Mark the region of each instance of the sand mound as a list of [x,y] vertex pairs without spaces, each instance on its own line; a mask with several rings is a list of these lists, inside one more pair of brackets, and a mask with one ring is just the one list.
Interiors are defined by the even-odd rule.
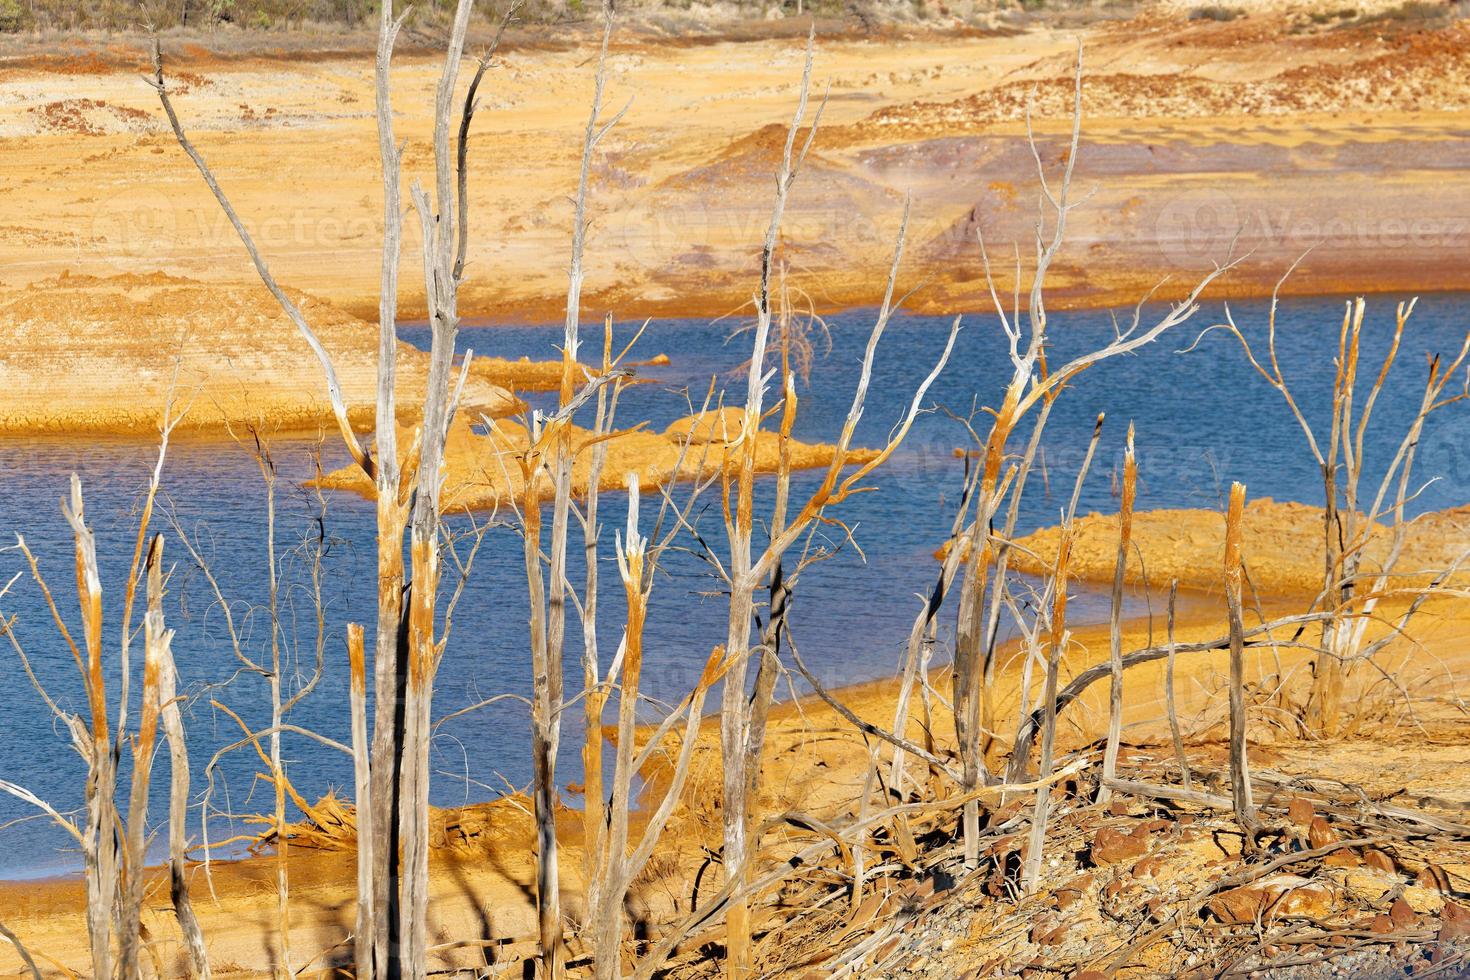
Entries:
[[[1249,502],[1245,512],[1243,552],[1251,581],[1258,592],[1273,596],[1313,596],[1321,589],[1325,549],[1322,508],[1264,498]],[[1135,515],[1133,538],[1136,548],[1127,568],[1127,583],[1161,588],[1177,578],[1181,587],[1214,591],[1223,587],[1224,516],[1207,510],[1152,510]],[[1451,566],[1470,546],[1470,510],[1463,508],[1422,516],[1410,525],[1402,558],[1396,567],[1406,574],[1394,580],[1397,585],[1423,585],[1433,573]],[[1091,583],[1110,583],[1115,572],[1118,526],[1116,515],[1091,514],[1078,520],[1070,567],[1077,578]],[[1011,559],[1011,566],[1032,574],[1046,574],[1057,552],[1058,528],[1047,528],[1020,539]],[[1379,569],[1390,544],[1389,529],[1379,526],[1366,549],[1363,569],[1370,573]]]
[[[623,432],[607,442],[607,456],[598,485],[602,490],[623,489],[629,473],[637,472],[644,491],[717,472],[725,462],[727,438],[733,438],[736,423],[728,418],[735,408],[677,420],[662,434],[639,429]],[[527,489],[520,463],[530,440],[523,424],[509,419],[497,420],[488,432],[462,411],[451,429],[446,447],[447,474],[444,493],[445,509],[486,509],[521,501]],[[571,434],[576,453],[573,471],[574,492],[584,494],[591,481],[593,432],[574,427]],[[331,472],[313,483],[326,489],[349,490],[371,498],[374,486],[354,465]],[[830,465],[835,449],[829,445],[792,441],[790,448],[792,469],[811,469]],[[761,431],[757,436],[756,470],[761,473],[774,473],[779,465],[779,437],[775,432]],[[551,486],[543,470],[535,489],[538,499],[549,497]],[[864,463],[875,456],[872,450],[855,450],[849,462]],[[407,445],[407,433],[400,437],[400,445]],[[722,420],[729,428],[715,429]]]
[[[229,425],[259,424],[275,431],[334,426],[320,366],[297,330],[261,285],[224,286],[155,274],[100,278],[66,275],[0,296],[0,320],[9,338],[0,356],[0,433],[155,432],[172,392],[177,411],[187,407],[182,429],[211,432]],[[293,294],[333,358],[353,425],[371,426],[376,387],[377,327],[303,294]],[[402,342],[398,345],[399,407],[405,419],[416,416],[422,403],[428,360],[424,353]],[[519,410],[520,402],[481,371],[468,379],[462,402],[469,411],[497,416]]]

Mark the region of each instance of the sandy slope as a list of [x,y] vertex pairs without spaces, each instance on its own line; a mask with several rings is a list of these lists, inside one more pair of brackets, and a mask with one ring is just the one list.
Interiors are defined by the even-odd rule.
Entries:
[[[1001,254],[1029,241],[1039,191],[1022,121],[1032,89],[1042,159],[1059,165],[1077,32],[1088,52],[1086,145],[1078,163],[1077,189],[1095,194],[1072,218],[1072,243],[1057,266],[1055,303],[1129,300],[1167,273],[1173,291],[1223,255],[1234,232],[1253,254],[1228,289],[1259,292],[1308,246],[1319,245],[1293,282],[1296,290],[1457,288],[1470,284],[1459,256],[1470,239],[1470,180],[1462,169],[1470,117],[1470,25],[1424,31],[1416,21],[1324,22],[1257,8],[1231,23],[1186,20],[1185,12],[1151,7],[1131,20],[1067,28],[823,38],[814,77],[828,97],[821,134],[788,210],[785,238],[793,279],[821,307],[876,301],[905,193],[915,197],[906,283],[931,282],[914,302],[934,310],[984,307],[976,232]],[[629,30],[614,44],[608,104],[632,104],[596,161],[586,309],[615,308],[619,315],[725,312],[748,302],[781,127],[791,114],[800,68],[799,30],[780,36],[681,44]],[[0,178],[0,269],[11,284],[73,272],[167,271],[211,282],[249,283],[249,264],[192,168],[162,128],[154,95],[134,74],[142,51],[125,41],[0,65],[0,125],[9,161]],[[215,58],[204,45],[172,44],[180,111],[284,282],[364,316],[376,303],[379,192],[369,58],[362,53]],[[461,309],[468,316],[510,320],[556,316],[564,286],[578,141],[592,84],[586,35],[575,33],[513,41],[488,77],[473,139],[471,266]],[[429,174],[427,106],[438,67],[424,53],[404,55],[395,74],[398,123],[410,178]],[[404,273],[407,307],[422,303],[419,276]]]
[[[1070,217],[1071,240],[1054,267],[1052,305],[1132,301],[1165,276],[1172,296],[1225,255],[1232,235],[1251,257],[1211,294],[1263,292],[1307,247],[1316,246],[1289,288],[1307,291],[1470,287],[1464,252],[1470,244],[1470,24],[1425,28],[1418,22],[1327,20],[1253,7],[1249,16],[1223,24],[1152,6],[1131,19],[1062,30],[840,33],[822,39],[815,76],[826,97],[821,131],[786,212],[782,253],[796,298],[822,308],[877,302],[905,194],[914,199],[902,286],[920,286],[909,305],[937,312],[988,308],[976,238],[1002,256],[1031,239],[1039,188],[1022,120],[1031,99],[1041,160],[1054,169],[1064,159],[1071,59],[1079,30],[1088,60],[1086,143],[1077,163],[1077,191],[1092,197]],[[10,432],[85,428],[151,430],[172,376],[168,351],[189,350],[181,380],[198,390],[190,424],[270,415],[279,425],[317,425],[326,416],[304,349],[268,302],[232,229],[165,128],[152,91],[137,78],[142,46],[128,38],[28,49],[12,41],[0,63],[0,127],[8,164],[0,170],[0,276],[9,288],[0,319],[15,339],[0,348],[0,428]],[[800,24],[677,42],[635,27],[619,35],[610,63],[609,104],[630,107],[595,161],[585,309],[589,315],[725,314],[749,302],[775,167],[801,69]],[[169,42],[179,109],[281,281],[323,303],[374,321],[379,263],[379,180],[368,51],[314,50],[298,37],[281,53],[217,54],[229,39]],[[578,144],[592,82],[586,33],[574,31],[516,36],[487,78],[472,140],[470,267],[459,309],[470,321],[556,319],[562,308]],[[408,178],[429,176],[427,107],[438,67],[424,47],[405,51],[393,79]],[[370,343],[345,315],[317,306],[325,328],[357,351],[343,369],[361,400]],[[421,311],[422,282],[409,247],[402,281],[406,317]],[[537,383],[536,369],[502,364],[474,372],[476,381]],[[210,353],[203,340],[218,329],[234,350]],[[996,262],[1003,292],[1009,292],[1009,262]],[[485,389],[482,408],[510,404]],[[79,374],[66,362],[85,347]]]
[[[156,273],[98,278],[70,275],[0,295],[0,317],[7,339],[0,361],[0,434],[156,433],[166,410],[182,420],[180,430],[219,431],[227,424],[267,431],[335,428],[322,368],[304,338],[262,286],[206,284]],[[377,384],[378,327],[299,293],[295,298],[333,360],[353,425],[372,427]],[[518,410],[520,402],[495,376],[496,365],[486,364],[465,382],[464,403],[471,411],[500,416]],[[421,413],[428,368],[428,355],[402,342],[398,343],[400,414],[409,420]]]

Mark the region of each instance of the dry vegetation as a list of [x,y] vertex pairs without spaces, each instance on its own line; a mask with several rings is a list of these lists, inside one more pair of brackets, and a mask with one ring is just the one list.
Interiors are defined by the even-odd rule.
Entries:
[[[1454,782],[1393,798],[1431,774],[1361,779],[1341,762],[1366,725],[1386,728],[1378,753],[1412,729],[1462,763],[1466,531],[1457,512],[1410,520],[1419,437],[1434,414],[1463,410],[1469,342],[1430,361],[1417,414],[1386,446],[1365,434],[1400,345],[1379,365],[1358,364],[1366,305],[1351,303],[1324,359],[1336,367],[1325,432],[1313,428],[1270,348],[1256,349],[1226,320],[1323,472],[1324,509],[1255,502],[1235,483],[1223,515],[1135,514],[1135,448],[1130,432],[1117,519],[1076,514],[1106,419],[1098,418],[1059,528],[1021,538],[1016,527],[1054,404],[1083,371],[1182,331],[1204,290],[1239,261],[1226,253],[1153,318],[1141,304],[1104,345],[1061,364],[1047,358],[1048,279],[1083,200],[1074,191],[1084,96],[1081,50],[1067,92],[1072,122],[1054,155],[1026,141],[1042,189],[1033,245],[1010,300],[996,286],[983,227],[964,240],[1009,344],[1009,377],[975,429],[974,466],[894,680],[831,692],[803,661],[787,622],[805,571],[826,556],[812,532],[841,525],[844,501],[869,487],[907,435],[952,352],[960,318],[909,379],[911,396],[876,449],[853,444],[912,250],[910,205],[897,203],[886,279],[842,427],[830,447],[794,441],[802,342],[787,289],[786,209],[819,158],[827,100],[813,86],[814,38],[808,40],[789,121],[760,149],[775,178],[752,282],[754,324],[744,383],[728,400],[715,394],[660,436],[618,419],[639,338],[614,338],[610,319],[589,338],[582,309],[590,197],[621,115],[607,95],[613,11],[606,6],[572,209],[560,363],[552,370],[454,357],[466,263],[472,256],[468,130],[494,46],[463,96],[458,84],[473,2],[458,0],[434,91],[427,183],[408,186],[389,69],[403,23],[389,3],[378,14],[375,98],[383,209],[376,338],[281,284],[196,143],[158,48],[151,80],[172,134],[239,236],[276,308],[251,307],[259,343],[291,342],[317,378],[314,408],[261,407],[335,425],[354,463],[316,482],[369,496],[377,513],[377,603],[370,626],[348,624],[350,746],[294,726],[290,712],[325,670],[319,553],[307,555],[316,601],[316,673],[294,689],[283,686],[279,648],[251,660],[228,624],[241,670],[269,680],[271,721],[214,753],[254,752],[273,795],[263,858],[202,873],[209,825],[194,823],[187,766],[173,766],[167,828],[147,825],[149,780],[160,729],[175,760],[188,754],[162,597],[168,584],[152,512],[172,434],[196,409],[172,399],[125,578],[104,583],[79,480],[68,500],[80,609],[51,605],[59,640],[4,629],[15,655],[57,641],[75,656],[88,708],[75,716],[35,686],[86,765],[86,813],[76,820],[12,782],[0,784],[70,832],[87,863],[80,885],[40,884],[31,894],[74,910],[3,922],[19,968],[124,978],[253,974],[373,977],[482,976],[831,976],[1167,973],[1313,964],[1375,948],[1430,972],[1461,968],[1470,935],[1470,832]],[[534,778],[528,795],[451,813],[428,807],[434,687],[464,576],[485,537],[451,538],[442,515],[457,507],[497,507],[519,534],[530,606],[504,612],[526,622]],[[640,710],[644,621],[662,557],[673,547],[695,548],[718,575],[729,626],[684,697],[651,723]],[[283,737],[352,756],[354,801],[300,799],[282,767]],[[88,302],[133,302],[142,318],[199,296],[173,280],[54,283],[54,299],[80,320]],[[597,647],[603,490],[628,489],[610,544],[627,611],[614,651]],[[398,343],[399,275],[417,257],[433,346],[413,354]],[[556,766],[566,711],[585,713],[583,810],[566,807]],[[1068,591],[1079,578],[1111,586],[1110,622],[1094,628],[1069,622]],[[1160,623],[1124,620],[1123,592],[1145,570],[1170,596]],[[556,408],[521,417],[502,383],[555,390]],[[777,678],[794,669],[817,693],[809,704],[777,704]],[[490,934],[473,920],[496,901],[526,913]],[[20,540],[29,582],[49,600],[53,574]],[[144,869],[149,832],[167,831],[167,872]],[[273,559],[267,613],[279,616],[274,509],[263,546]],[[125,596],[115,641],[102,622],[103,589]],[[1442,670],[1409,671],[1423,643],[1444,657]],[[275,473],[267,442],[254,445],[273,506]],[[1180,588],[1223,592],[1181,612]],[[586,579],[571,581],[567,549],[582,548]],[[938,637],[949,616],[958,625],[949,663]],[[775,479],[769,510],[758,510],[757,477]],[[1370,487],[1361,475],[1375,452],[1387,474]],[[815,490],[792,487],[795,469],[816,469]],[[124,683],[109,689],[102,664],[115,657]],[[129,669],[141,633],[143,670]]]

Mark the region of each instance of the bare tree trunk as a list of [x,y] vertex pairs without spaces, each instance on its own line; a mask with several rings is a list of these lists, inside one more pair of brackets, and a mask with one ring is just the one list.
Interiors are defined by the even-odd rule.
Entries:
[[[408,621],[408,661],[403,692],[403,736],[399,796],[399,816],[403,858],[399,912],[402,974],[412,980],[422,980],[427,973],[429,743],[433,686],[442,652],[435,621],[441,565],[440,544],[442,465],[454,399],[451,389],[451,373],[458,327],[455,158],[450,145],[450,122],[472,0],[458,0],[436,92],[433,129],[434,197],[415,184],[412,195],[422,231],[424,284],[432,337],[409,531],[412,583]],[[467,353],[463,371],[469,370]]]
[[266,551],[268,563],[268,604],[271,662],[267,678],[271,708],[269,758],[274,794],[274,821],[276,841],[277,939],[278,945],[277,976],[292,977],[290,940],[289,847],[285,806],[285,776],[282,766],[280,739],[282,720],[282,663],[280,645],[279,587],[275,543],[275,467],[268,448],[258,445],[256,456],[266,488]]
[[1057,693],[1060,658],[1067,641],[1066,621],[1067,583],[1071,544],[1071,528],[1067,525],[1062,531],[1054,580],[1053,605],[1046,679],[1042,705],[1044,714],[1037,781],[1041,784],[1037,790],[1023,876],[1023,887],[1027,893],[1035,891],[1039,884],[1049,811],[1051,786],[1048,780],[1052,772],[1057,714]]
[[146,862],[148,801],[158,726],[160,701],[159,671],[171,635],[165,632],[161,611],[151,608],[145,616],[145,661],[141,711],[132,753],[133,761],[125,837],[122,853],[122,892],[118,902],[118,977],[127,980],[143,980],[139,958],[142,942],[140,932]]
[[374,957],[375,925],[371,898],[374,892],[374,832],[371,782],[372,778],[366,704],[366,670],[363,626],[354,623],[347,626],[347,646],[349,657],[349,693],[354,771],[357,884],[358,904],[353,937],[358,980],[372,980],[374,973]]
[[[186,870],[186,832],[190,779],[190,773],[185,733],[177,700],[177,673],[169,642],[158,644],[158,698],[161,721],[169,748],[171,769],[169,827],[170,895],[189,960],[190,977],[194,980],[209,980],[211,974],[201,928],[192,907]],[[162,621],[162,567],[163,536],[159,534],[152,539],[147,558],[148,611]]]
[[1098,802],[1105,802],[1112,796],[1106,781],[1116,778],[1121,735],[1123,705],[1122,622],[1122,602],[1132,525],[1133,510],[1136,491],[1136,464],[1133,442],[1133,428],[1130,424],[1125,454],[1124,473],[1119,521],[1119,543],[1112,589],[1110,613],[1110,662],[1112,671],[1109,706],[1109,725],[1103,763],[1103,777],[1098,794]]
[[1165,679],[1167,711],[1176,758],[1179,764],[1182,784],[1187,789],[1191,784],[1191,773],[1181,733],[1177,710],[1174,671],[1177,646],[1175,637],[1176,617],[1176,606],[1178,583],[1177,577],[1171,583],[1168,602],[1167,625],[1167,646],[1168,650]]
[[1232,484],[1227,519],[1225,545],[1225,579],[1230,639],[1230,756],[1233,805],[1237,821],[1250,837],[1258,825],[1256,818],[1249,773],[1247,746],[1243,666],[1242,570],[1241,544],[1245,486],[1237,482]]
[[87,889],[87,920],[94,976],[104,978],[113,976],[112,931],[118,876],[117,815],[115,801],[117,759],[109,733],[104,676],[102,670],[102,592],[93,533],[86,523],[80,478],[72,474],[70,508],[63,504],[63,512],[73,531],[75,541],[77,589],[80,602],[86,658],[82,676],[89,704],[90,738],[74,731],[74,739],[88,764],[85,798],[87,817],[82,843]]
[[[359,890],[357,966],[358,980],[398,976],[397,910],[400,844],[397,798],[402,750],[402,709],[399,682],[407,656],[400,639],[403,625],[404,574],[403,545],[407,514],[401,480],[397,433],[396,379],[398,278],[402,240],[401,151],[394,131],[391,80],[392,51],[402,20],[395,17],[393,0],[379,2],[379,26],[375,62],[375,105],[383,197],[383,237],[380,266],[379,327],[375,429],[376,442],[375,473],[377,534],[377,609],[373,664],[374,716],[366,795],[358,788],[359,820],[365,811],[369,842],[366,856],[359,850],[359,869],[368,860],[371,868],[366,891]],[[364,838],[359,822],[359,843]]]
[[532,680],[532,717],[533,809],[536,822],[536,897],[542,962],[559,962],[561,941],[557,873],[556,803],[554,745],[550,733],[559,704],[553,698],[552,666],[547,646],[546,606],[540,555],[541,527],[540,502],[535,486],[535,471],[527,467],[526,491],[523,503],[523,536],[526,573],[530,592]]

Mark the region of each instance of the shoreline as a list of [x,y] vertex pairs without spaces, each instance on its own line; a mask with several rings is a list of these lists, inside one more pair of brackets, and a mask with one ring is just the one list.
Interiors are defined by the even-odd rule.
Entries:
[[[476,909],[496,909],[491,938],[510,947],[534,932],[534,912],[526,898],[534,870],[528,855],[533,828],[516,797],[455,809],[430,811],[439,841],[431,850],[431,886],[437,927],[449,934],[481,935],[487,927],[476,918]],[[861,735],[815,695],[773,705],[765,764],[768,790],[760,806],[767,812],[799,811],[834,820],[846,813],[862,784],[867,754]],[[231,966],[219,975],[256,975],[271,955],[275,917],[275,855],[264,853],[238,860],[211,862],[217,905],[194,864],[196,912],[204,918],[215,962]],[[699,865],[719,824],[715,789],[720,778],[717,715],[706,715],[701,723],[686,796],[659,847],[665,857],[638,893],[656,920],[662,895],[676,894]],[[294,902],[317,906],[331,914],[293,916],[291,946],[302,954],[334,948],[350,930],[355,861],[350,847],[319,851],[306,840],[292,842],[288,863]],[[22,913],[6,923],[37,953],[73,959],[86,948],[75,927],[84,888],[79,874],[0,881],[0,893]],[[1470,664],[1470,600],[1445,599],[1426,612],[1426,626],[1406,655],[1404,680],[1420,693],[1433,693],[1441,681],[1415,679],[1422,668],[1462,671]],[[1190,743],[1207,752],[1219,741],[1218,688],[1224,661],[1207,653],[1180,656],[1176,684]],[[1160,689],[1163,663],[1157,662],[1130,669],[1125,704],[1125,743],[1131,747],[1167,745]],[[1105,720],[1106,683],[1098,683],[1068,709],[1057,743],[1069,751],[1096,739]],[[891,725],[897,677],[880,677],[831,692],[860,717],[885,727]],[[559,816],[564,900],[573,916],[581,898],[580,810],[564,809]],[[1221,611],[1205,596],[1182,607],[1176,629],[1180,643],[1217,639],[1224,632]],[[1108,625],[1076,625],[1063,675],[1068,678],[1107,657]],[[1123,625],[1125,649],[1139,649],[1162,637],[1163,623],[1157,614],[1127,618]],[[1277,759],[1283,751],[1308,751],[1323,744],[1285,739],[1263,723],[1252,736],[1253,750]],[[1014,714],[1017,676],[1010,642],[998,673],[997,708],[1007,720]],[[175,927],[165,900],[147,914],[165,957],[173,955]],[[1301,607],[1299,596],[1263,598],[1261,608],[1248,611],[1248,623]],[[1251,675],[1271,671],[1269,650],[1259,646],[1249,659]],[[1299,671],[1309,658],[1303,652],[1284,648],[1277,653],[1290,672]],[[937,714],[934,736],[942,753],[953,741],[947,722]],[[948,674],[936,667],[930,681],[944,691]],[[924,737],[911,713],[909,738]],[[1332,742],[1351,750],[1353,735]],[[656,770],[645,774],[645,785],[660,779]]]
[[[1219,615],[1205,611],[1211,600],[1219,600],[1221,596],[1202,589],[1180,587],[1180,624],[1197,626],[1216,622]],[[875,696],[887,697],[898,682],[892,675],[872,677],[827,690],[837,700],[865,701]],[[33,877],[0,877],[0,894],[14,887],[79,885],[83,880],[81,870],[39,874]],[[817,693],[809,691],[797,698],[781,697],[772,703],[771,720],[789,720],[807,710],[825,708],[825,703]],[[262,853],[226,859],[212,859],[210,863],[216,869],[227,866],[274,861],[274,849]],[[1123,618],[1124,633],[1148,632],[1150,619],[1159,624],[1159,613],[1151,617],[1146,614]],[[503,795],[494,799],[470,802],[461,807],[433,808],[448,813],[491,808],[508,797]],[[718,726],[718,706],[711,706],[701,718],[701,735]],[[1008,670],[1016,652],[1015,640],[1004,641],[1002,670]],[[1106,630],[1109,623],[1102,621],[1075,624],[1078,630],[1087,633]],[[290,849],[294,852],[323,853],[320,849],[298,843]],[[1105,594],[1111,582],[1088,582],[1099,596]],[[150,865],[146,868],[150,874],[166,872],[166,864]],[[645,791],[658,783],[655,778],[644,778]],[[582,810],[568,807],[563,813],[580,814]],[[1168,595],[1151,592],[1162,603]],[[1142,594],[1142,590],[1130,585],[1127,591]],[[572,829],[580,827],[574,820]]]

